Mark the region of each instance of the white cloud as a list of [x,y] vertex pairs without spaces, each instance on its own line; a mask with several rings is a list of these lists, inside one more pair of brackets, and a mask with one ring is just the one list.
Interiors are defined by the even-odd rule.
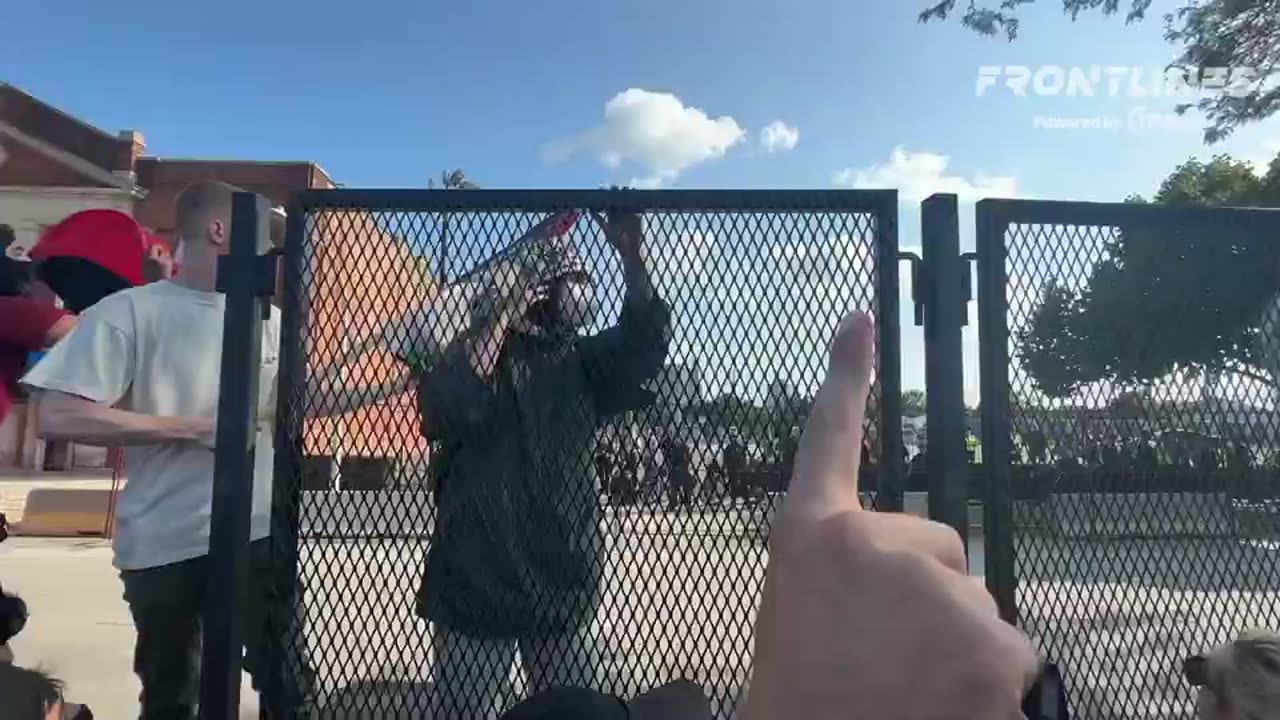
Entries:
[[954,193],[964,200],[973,200],[989,197],[1013,197],[1017,195],[1017,178],[1005,176],[993,176],[978,172],[971,178],[946,173],[949,162],[949,156],[926,151],[912,152],[899,145],[892,151],[888,162],[860,169],[846,168],[834,173],[833,182],[838,187],[877,189],[897,189],[904,200],[919,200],[935,193]]
[[800,135],[798,128],[793,126],[789,126],[781,120],[775,120],[763,128],[760,133],[760,143],[763,149],[769,153],[781,151],[788,151],[794,149],[798,143]]
[[745,138],[745,130],[730,116],[710,117],[701,109],[685,105],[676,95],[632,88],[617,94],[605,104],[605,123],[572,137],[550,143],[543,148],[544,157],[551,162],[562,161],[582,151],[594,152],[606,168],[615,169],[626,163],[633,163],[647,169],[648,175],[632,181],[639,186],[654,187],[673,180],[688,168],[720,157]]
[[789,274],[807,281],[833,273],[838,278],[844,278],[869,266],[872,260],[872,245],[866,238],[843,233],[837,236],[828,237],[826,241],[776,241],[769,244],[768,253],[774,267],[785,268]]
[[1248,156],[1245,160],[1250,163],[1258,174],[1265,175],[1268,171],[1271,163],[1280,153],[1280,138],[1276,138],[1263,143],[1261,149],[1255,154]]
[[680,233],[674,236],[674,242],[664,242],[650,249],[650,259],[653,275],[667,293],[672,295],[704,284],[707,278],[704,274],[705,268],[715,259],[716,249],[715,236],[709,232],[693,231]]
[[657,175],[645,177],[633,177],[627,184],[627,186],[636,189],[659,189],[663,183],[664,177]]

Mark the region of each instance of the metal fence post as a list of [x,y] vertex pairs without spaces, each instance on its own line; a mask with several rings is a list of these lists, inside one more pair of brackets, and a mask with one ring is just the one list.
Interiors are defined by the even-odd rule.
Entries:
[[242,648],[242,618],[249,560],[249,541],[254,472],[254,451],[250,443],[256,425],[258,370],[260,365],[262,308],[258,297],[259,237],[268,237],[269,207],[265,199],[251,193],[236,193],[233,198],[230,255],[219,264],[218,289],[226,296],[210,534],[209,569],[203,635],[200,718],[204,720],[234,720],[239,713]]
[[267,614],[271,655],[268,661],[276,666],[272,679],[284,678],[285,687],[263,687],[260,698],[260,718],[285,718],[297,716],[303,709],[291,706],[296,700],[293,666],[306,662],[306,657],[294,658],[297,648],[290,646],[301,629],[297,625],[299,540],[302,514],[304,435],[308,380],[305,360],[308,340],[305,334],[310,287],[307,271],[307,212],[295,201],[288,204],[283,254],[280,355],[274,445],[271,547],[273,592]]
[[880,447],[878,487],[876,510],[902,512],[905,483],[905,465],[903,458],[901,395],[901,339],[899,323],[898,198],[896,190],[881,195],[877,216],[876,239],[878,253],[876,286],[877,338],[879,365],[876,380],[880,387]]
[[928,475],[928,504],[930,517],[954,528],[968,545],[968,489],[970,473],[965,445],[966,432],[964,403],[962,329],[967,320],[968,286],[963,275],[970,270],[959,253],[957,197],[952,194],[936,194],[923,201],[921,208],[924,320],[928,441],[926,460]]
[[1009,445],[1011,428],[1009,378],[1010,359],[1005,235],[1008,225],[1007,219],[1000,215],[998,201],[984,200],[976,204],[976,243],[978,258],[979,355],[981,392],[981,440],[983,453],[985,572],[987,586],[995,598],[1002,618],[1010,623],[1017,623],[1016,586],[1010,467],[1012,455]]

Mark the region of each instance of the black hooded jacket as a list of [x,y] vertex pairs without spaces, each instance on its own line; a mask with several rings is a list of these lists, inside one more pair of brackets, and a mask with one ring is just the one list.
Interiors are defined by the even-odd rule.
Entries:
[[593,464],[594,436],[603,419],[648,405],[652,398],[644,386],[661,372],[668,352],[670,312],[666,303],[657,297],[642,306],[626,306],[617,325],[595,336],[564,339],[518,334],[507,339],[492,377],[484,381],[474,373],[461,342],[447,349],[442,360],[419,380],[419,402],[424,433],[438,449],[437,516],[418,600],[419,615],[470,636],[511,638],[562,633],[580,626],[593,610],[600,577],[602,543],[597,484]]

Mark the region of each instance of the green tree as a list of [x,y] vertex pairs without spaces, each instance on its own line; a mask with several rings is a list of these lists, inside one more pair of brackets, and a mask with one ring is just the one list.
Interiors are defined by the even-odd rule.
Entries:
[[[451,245],[454,241],[451,231],[451,215],[446,214],[440,222],[439,231],[439,245],[438,271],[439,281],[448,282],[452,279],[451,268]],[[439,186],[434,179],[428,179],[428,189],[460,190],[479,189],[478,185],[468,179],[462,169],[455,169],[451,171],[441,171]]]
[[[1275,0],[1186,0],[1180,8],[1164,15],[1165,39],[1178,49],[1178,54],[1171,64],[1184,68],[1231,68],[1235,73],[1247,68],[1269,73],[1280,66],[1280,17]],[[1204,113],[1207,123],[1205,138],[1210,143],[1220,140],[1242,125],[1269,117],[1280,110],[1280,86],[1260,77],[1257,81],[1207,94],[1188,104],[1178,107],[1179,112],[1194,108]],[[1020,27],[1019,8],[1037,0],[1003,0],[980,3],[970,0],[958,18],[965,27],[984,35],[1003,35],[1011,41],[1017,37]],[[1152,0],[1062,0],[1063,12],[1073,20],[1086,12],[1096,11],[1108,15],[1124,14],[1127,23],[1144,20]],[[935,1],[918,16],[921,22],[947,19],[956,15],[957,0]]]
[[1280,198],[1270,197],[1263,179],[1259,177],[1249,163],[1235,160],[1228,155],[1217,155],[1207,163],[1193,158],[1182,164],[1167,178],[1163,181],[1155,197],[1155,202],[1172,205],[1224,206],[1269,206],[1270,202]]
[[[1280,250],[1275,228],[1229,222],[1193,223],[1184,218],[1159,219],[1119,229],[1104,245],[1102,256],[1090,269],[1082,285],[1051,282],[1044,286],[1015,338],[1018,361],[1037,387],[1049,397],[1067,397],[1083,386],[1102,379],[1128,384],[1146,384],[1174,372],[1235,372],[1275,384],[1275,380],[1259,372],[1258,319],[1264,304],[1277,293]],[[1178,167],[1162,184],[1152,202],[1169,205],[1215,205],[1280,207],[1280,157],[1261,178],[1248,165],[1221,155],[1206,163],[1191,160]]]
[[901,397],[901,409],[903,417],[912,418],[924,416],[927,410],[926,399],[926,393],[922,390],[912,390],[904,390]]

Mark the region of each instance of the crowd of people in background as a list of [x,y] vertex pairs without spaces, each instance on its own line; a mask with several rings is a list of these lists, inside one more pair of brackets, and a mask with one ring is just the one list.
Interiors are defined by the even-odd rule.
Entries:
[[753,505],[787,491],[790,485],[799,444],[800,427],[793,426],[763,442],[750,441],[736,426],[709,438],[703,433],[682,429],[649,428],[604,432],[598,440],[594,459],[596,475],[600,490],[611,506],[677,509],[704,508],[729,508]]
[[1063,469],[1071,468],[1112,470],[1127,469],[1146,471],[1165,469],[1195,470],[1205,472],[1220,470],[1247,470],[1263,465],[1269,460],[1273,464],[1280,456],[1243,440],[1228,440],[1192,431],[1172,431],[1156,432],[1146,429],[1130,430],[1124,428],[1091,429],[1051,439],[1050,433],[1034,427],[1016,434],[1015,453],[1020,462],[1035,465],[1050,465]]

